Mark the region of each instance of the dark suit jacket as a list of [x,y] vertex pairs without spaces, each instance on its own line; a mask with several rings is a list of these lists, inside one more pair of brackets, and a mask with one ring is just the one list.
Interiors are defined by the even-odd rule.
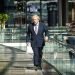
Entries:
[[[38,33],[36,34],[34,30],[34,24],[30,24],[28,27],[27,36],[27,42],[31,41],[29,42],[31,42],[31,46],[34,47],[41,47],[45,45],[44,36],[49,36],[48,35],[48,27],[42,23],[39,23]],[[45,35],[44,34],[45,32]]]

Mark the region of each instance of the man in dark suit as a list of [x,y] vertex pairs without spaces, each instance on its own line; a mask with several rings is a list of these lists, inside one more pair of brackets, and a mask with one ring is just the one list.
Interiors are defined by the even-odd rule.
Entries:
[[34,61],[34,65],[36,68],[40,68],[41,70],[41,64],[42,54],[42,50],[45,44],[45,41],[48,41],[48,27],[44,24],[40,22],[40,19],[38,15],[33,15],[32,18],[32,25],[31,23],[28,27],[27,36],[27,42],[31,43],[31,46],[33,50],[34,56],[33,57]]

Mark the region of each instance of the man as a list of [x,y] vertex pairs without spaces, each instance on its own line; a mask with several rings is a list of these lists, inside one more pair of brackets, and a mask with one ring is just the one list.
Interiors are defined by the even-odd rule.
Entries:
[[41,64],[42,54],[42,50],[45,44],[45,41],[48,41],[48,27],[42,23],[41,24],[40,19],[38,15],[33,15],[32,18],[32,25],[31,23],[28,27],[27,36],[27,43],[28,41],[30,45],[31,42],[31,46],[33,50],[34,56],[33,55],[35,69],[41,69]]

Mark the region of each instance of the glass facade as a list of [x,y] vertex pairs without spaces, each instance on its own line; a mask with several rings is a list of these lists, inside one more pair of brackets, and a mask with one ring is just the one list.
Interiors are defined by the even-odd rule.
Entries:
[[34,14],[38,14],[40,17],[42,22],[45,22],[47,25],[52,26],[56,26],[57,24],[57,12],[58,10],[57,5],[58,7],[57,2],[51,1],[47,1],[37,0],[39,1],[34,0],[30,1],[32,0],[28,1],[24,0],[19,1],[17,0],[16,1],[14,0],[12,3],[11,0],[10,1],[8,0],[6,3],[6,9],[7,7],[6,12],[9,13],[11,19],[8,20],[8,24],[16,24],[14,25],[22,23],[23,24],[28,24],[30,21],[32,15]]
[[[59,13],[59,12],[65,11],[62,13],[63,14],[61,15],[66,14],[65,16],[66,16],[64,19],[66,18],[67,21],[66,22],[70,23],[75,19],[74,14],[75,16],[74,9],[75,4],[74,0],[73,1],[69,0],[66,1],[66,3],[65,10],[64,10],[64,5],[60,6],[61,7],[63,7],[62,9],[60,8],[62,10],[60,11],[59,10],[59,6],[60,2],[59,4],[58,0],[46,0],[48,1],[42,0],[37,0],[39,1],[33,0],[26,0],[28,1],[24,0],[20,0],[22,1],[16,0],[14,0],[10,1],[12,0],[9,0],[5,1],[5,6],[6,12],[10,15],[10,19],[8,21],[9,26],[11,23],[14,27],[15,24],[15,26],[22,23],[23,24],[28,24],[30,22],[31,16],[31,15],[36,14],[40,15],[41,19],[41,21],[46,23],[47,25],[52,26],[58,26],[60,24],[59,21],[60,18],[59,18],[61,14]],[[62,22],[62,26],[65,26],[63,24]],[[60,17],[63,18],[63,17],[64,16]]]
[[[0,12],[3,13],[7,13],[9,16],[8,20],[5,24],[5,28],[1,28],[1,25],[0,28],[0,42],[1,54],[2,58],[0,58],[1,68],[0,66],[1,70],[0,74],[2,74],[4,72],[7,73],[4,75],[19,75],[18,72],[22,73],[20,75],[25,75],[26,71],[23,70],[25,70],[27,65],[24,63],[29,64],[27,63],[29,59],[32,59],[32,54],[28,54],[29,58],[28,60],[26,52],[27,49],[26,42],[26,33],[28,25],[31,23],[31,16],[35,14],[38,14],[40,17],[42,22],[48,25],[49,37],[49,42],[46,42],[46,44],[43,50],[43,60],[47,61],[51,69],[47,70],[50,74],[51,75],[75,75],[75,56],[73,55],[71,55],[70,50],[74,50],[73,48],[68,45],[67,44],[64,40],[64,37],[68,35],[69,28],[68,27],[68,26],[70,23],[75,21],[75,0],[2,0],[5,2],[1,2],[4,4],[3,11]],[[2,66],[3,64],[7,65],[8,66]],[[6,69],[10,68],[9,69],[8,72]],[[2,64],[2,62],[3,62],[5,63]],[[1,4],[0,8],[2,6]],[[45,66],[46,68],[48,67],[46,66]],[[45,75],[44,72],[43,74]],[[14,74],[13,72],[14,70]],[[10,63],[7,63],[8,62]],[[9,66],[10,65],[12,66]],[[16,65],[18,66],[15,66]],[[6,70],[6,72],[5,71]]]

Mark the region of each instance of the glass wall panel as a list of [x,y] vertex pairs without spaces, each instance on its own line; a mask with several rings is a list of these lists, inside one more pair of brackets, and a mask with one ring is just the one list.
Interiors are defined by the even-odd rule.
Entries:
[[8,25],[15,26],[22,26],[22,24],[24,24],[29,23],[32,15],[35,14],[39,15],[41,19],[41,21],[46,23],[47,25],[52,26],[56,26],[57,25],[58,17],[58,13],[57,15],[58,11],[58,1],[56,0],[46,0],[48,1],[44,0],[19,0],[21,1],[17,0],[6,0],[8,1],[5,0],[6,12],[9,13],[10,17],[10,19],[8,21]]

